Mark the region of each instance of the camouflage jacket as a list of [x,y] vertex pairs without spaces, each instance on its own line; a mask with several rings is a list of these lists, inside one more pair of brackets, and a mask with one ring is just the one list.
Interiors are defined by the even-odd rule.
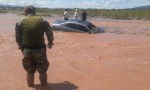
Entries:
[[[46,35],[48,40],[48,44],[51,45],[53,45],[53,39],[54,41],[53,33],[51,29],[51,27],[47,21],[40,17],[32,15],[28,15],[28,16],[24,18],[20,21],[19,21],[16,23],[15,32],[16,41],[20,50],[22,47],[23,46],[38,45],[45,44],[44,37],[44,32]],[[42,24],[39,24],[40,23]]]

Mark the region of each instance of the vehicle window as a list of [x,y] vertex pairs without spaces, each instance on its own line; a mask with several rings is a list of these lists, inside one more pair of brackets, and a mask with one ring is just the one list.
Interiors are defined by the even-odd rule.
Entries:
[[90,31],[85,27],[81,25],[73,24],[69,23],[71,24],[67,24],[66,27],[67,27],[79,30],[86,32]]
[[79,29],[82,31],[88,32],[89,30],[85,27],[81,25],[79,25]]
[[66,24],[65,26],[70,28],[77,29],[78,29],[78,25],[76,24],[68,23],[70,24]]
[[93,29],[91,28],[95,28],[95,26],[94,25],[90,23],[88,26],[88,28]]

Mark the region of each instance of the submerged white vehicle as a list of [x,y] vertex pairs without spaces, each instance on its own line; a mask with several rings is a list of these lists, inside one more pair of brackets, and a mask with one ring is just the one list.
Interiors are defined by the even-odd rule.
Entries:
[[60,20],[54,21],[54,23],[52,25],[52,29],[55,30],[63,31],[72,32],[82,32],[93,33],[97,33],[104,32],[104,31],[97,27],[93,24],[90,22],[84,20],[74,19],[70,19],[68,20]]

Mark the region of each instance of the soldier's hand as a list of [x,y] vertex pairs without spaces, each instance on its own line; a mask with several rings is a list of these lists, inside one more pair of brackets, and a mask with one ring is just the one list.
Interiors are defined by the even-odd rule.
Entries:
[[22,51],[23,51],[23,47],[21,46],[19,46],[18,49]]
[[50,49],[51,49],[53,44],[49,44],[46,46]]
[[21,50],[22,48],[22,46],[19,46],[18,49]]

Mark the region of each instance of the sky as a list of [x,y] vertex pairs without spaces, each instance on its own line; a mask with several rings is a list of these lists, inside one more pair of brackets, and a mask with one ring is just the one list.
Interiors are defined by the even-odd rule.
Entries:
[[9,5],[16,5],[23,6],[32,5],[36,7],[57,8],[85,8],[83,9],[89,8],[104,9],[120,9],[129,8],[141,6],[148,5],[150,5],[150,0],[0,0],[0,4]]

